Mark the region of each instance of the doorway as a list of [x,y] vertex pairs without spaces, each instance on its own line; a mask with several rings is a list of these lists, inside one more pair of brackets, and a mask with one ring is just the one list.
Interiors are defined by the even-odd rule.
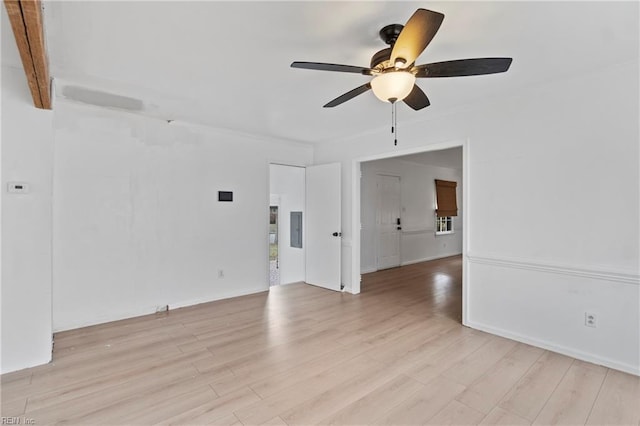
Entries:
[[[420,268],[429,267],[428,262],[450,258],[459,259],[449,266],[460,267],[456,275],[463,278],[465,248],[467,243],[466,236],[468,219],[463,212],[467,211],[468,174],[464,173],[467,166],[465,151],[466,142],[460,141],[433,146],[430,151],[420,150],[406,151],[393,156],[385,155],[354,161],[356,176],[360,178],[354,184],[354,228],[360,228],[360,236],[354,240],[354,256],[352,260],[353,286],[354,293],[359,293],[361,284],[365,286],[376,280],[377,275],[362,275],[400,265],[398,272],[402,277],[410,264]],[[450,217],[437,218],[436,180],[455,182],[458,211]],[[464,306],[465,288],[464,279],[454,279],[455,286],[461,286],[458,290],[447,289],[440,297],[453,297],[455,306]],[[399,217],[392,217],[394,209],[391,205],[394,198],[391,188],[399,181],[400,190]],[[383,233],[391,231],[392,224],[397,226],[399,244],[399,261],[395,259],[395,236]],[[444,290],[444,274],[440,274],[433,290]],[[393,271],[383,271],[384,276],[389,276]],[[447,226],[445,230],[442,225],[445,219]]]
[[269,280],[273,275],[279,277],[279,285],[303,282],[336,291],[343,290],[341,276],[342,242],[341,217],[341,163],[332,163],[308,166],[293,166],[271,163],[269,167],[269,189],[270,193],[269,224]]
[[270,287],[305,281],[305,252],[306,248],[304,243],[305,233],[301,226],[304,219],[305,201],[305,168],[301,167],[277,164],[269,164],[269,188],[270,194],[268,232],[269,282]]

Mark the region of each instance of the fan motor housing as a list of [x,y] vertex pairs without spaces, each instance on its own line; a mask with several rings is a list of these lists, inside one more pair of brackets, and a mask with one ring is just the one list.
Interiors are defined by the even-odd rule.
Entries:
[[370,64],[370,68],[374,69],[375,68],[386,68],[388,64],[383,64],[389,61],[390,59],[392,48],[386,48],[381,50],[377,52],[372,56]]
[[400,24],[391,24],[382,28],[379,32],[379,37],[391,47],[386,48],[377,52],[371,57],[370,68],[376,68],[380,70],[387,68],[390,64],[388,62],[391,56],[391,52],[394,45],[404,26]]

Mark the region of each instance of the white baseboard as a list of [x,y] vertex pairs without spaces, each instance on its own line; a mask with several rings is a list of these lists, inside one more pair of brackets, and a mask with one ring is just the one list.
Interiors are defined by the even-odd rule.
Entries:
[[449,257],[460,255],[463,254],[460,252],[453,252],[455,253],[441,254],[434,256],[409,261],[401,262],[401,266],[405,266],[418,263],[435,260],[444,258]]
[[[441,254],[434,256],[413,260],[401,262],[400,266],[405,266],[418,263],[435,260],[454,256],[461,255],[461,252],[453,252],[455,253]],[[365,274],[375,272],[379,270],[374,266],[370,267],[366,267],[361,269],[361,274]]]
[[[54,324],[54,333],[76,329],[96,325],[139,317],[156,313],[156,306],[150,306],[132,310],[126,310],[105,315],[101,315],[91,318],[87,318],[69,323],[58,325]],[[169,309],[170,310],[226,299],[268,291],[269,288],[260,287],[248,289],[243,291],[229,292],[217,295],[214,297],[185,300],[173,303],[168,303]]]
[[467,321],[464,325],[469,327],[475,329],[530,345],[534,346],[574,358],[628,373],[633,375],[640,376],[640,365],[632,365],[601,357],[580,350],[559,345],[543,340],[512,332],[503,329],[472,321]]
[[213,298],[194,299],[173,304],[168,305],[170,309],[177,309],[185,307],[188,307],[211,302],[249,295],[268,291],[270,287],[261,287],[259,288],[253,288],[238,292],[228,293],[222,294]]

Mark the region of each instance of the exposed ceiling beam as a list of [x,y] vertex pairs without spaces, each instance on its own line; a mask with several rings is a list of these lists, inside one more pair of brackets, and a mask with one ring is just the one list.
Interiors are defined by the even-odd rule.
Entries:
[[24,69],[35,107],[43,109],[51,109],[50,88],[50,80],[44,38],[41,4],[40,0],[4,0]]

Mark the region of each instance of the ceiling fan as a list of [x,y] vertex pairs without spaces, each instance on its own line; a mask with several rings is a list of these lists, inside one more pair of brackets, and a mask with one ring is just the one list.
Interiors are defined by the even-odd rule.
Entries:
[[419,65],[415,65],[415,61],[433,39],[444,18],[444,14],[424,9],[418,9],[404,26],[397,24],[387,25],[378,32],[383,41],[390,46],[374,54],[369,68],[349,65],[311,62],[293,62],[290,67],[306,69],[355,73],[373,77],[370,81],[348,92],[341,95],[324,105],[324,107],[335,107],[371,89],[380,100],[392,103],[403,101],[414,110],[419,110],[430,105],[430,101],[424,92],[415,84],[416,78],[432,78],[482,75],[506,72],[509,68],[513,58],[482,58],[455,60]]

